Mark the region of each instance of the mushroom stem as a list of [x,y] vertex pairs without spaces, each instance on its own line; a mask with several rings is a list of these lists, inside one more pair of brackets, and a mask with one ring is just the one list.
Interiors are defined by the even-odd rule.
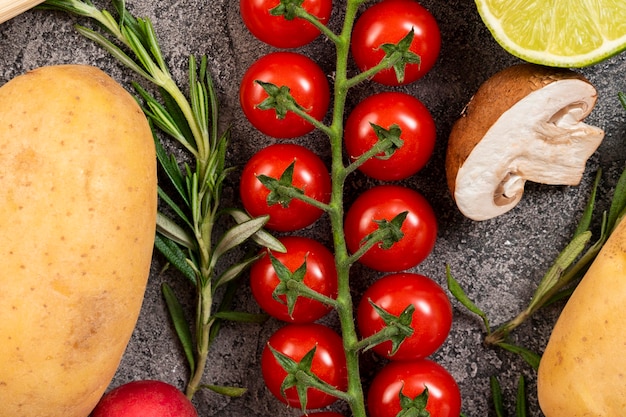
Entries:
[[500,184],[496,191],[494,196],[494,200],[495,204],[499,205],[503,205],[508,204],[516,198],[523,193],[525,181],[524,178],[516,174],[509,172]]

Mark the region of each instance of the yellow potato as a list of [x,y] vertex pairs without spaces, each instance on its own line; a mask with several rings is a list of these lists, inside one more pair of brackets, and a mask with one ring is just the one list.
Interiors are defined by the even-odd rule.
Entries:
[[626,220],[622,220],[618,225],[567,303],[556,323],[540,363],[538,375],[538,396],[541,408],[546,417],[626,417]]
[[146,118],[130,94],[105,73],[95,67],[79,65],[60,65],[40,68],[15,78],[0,88],[0,258],[3,264],[0,279],[0,416],[5,417],[85,417],[90,413],[112,379],[136,324],[148,278],[154,239],[156,208],[156,166],[154,144]]

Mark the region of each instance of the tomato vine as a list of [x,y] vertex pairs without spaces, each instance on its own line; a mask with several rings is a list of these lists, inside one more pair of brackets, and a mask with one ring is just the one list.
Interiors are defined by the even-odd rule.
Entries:
[[[295,16],[306,20],[318,28],[321,34],[335,45],[336,55],[332,89],[333,95],[330,122],[326,124],[308,111],[309,107],[300,103],[300,91],[291,96],[291,85],[281,85],[279,82],[292,83],[288,76],[255,79],[266,94],[266,98],[247,93],[250,77],[246,74],[240,99],[244,108],[254,108],[267,114],[267,123],[278,124],[295,114],[329,138],[332,183],[330,201],[324,204],[306,199],[295,185],[289,196],[309,203],[324,210],[330,223],[337,275],[337,297],[326,302],[337,312],[345,357],[347,384],[344,390],[320,380],[311,368],[315,350],[304,353],[297,358],[287,358],[280,352],[274,352],[275,358],[287,373],[283,383],[299,388],[299,404],[303,411],[316,406],[307,404],[306,387],[321,391],[347,403],[353,416],[362,417],[367,415],[365,398],[359,365],[362,352],[389,340],[397,347],[415,331],[409,326],[415,318],[414,309],[408,306],[396,317],[377,306],[373,308],[387,322],[383,330],[361,339],[355,325],[355,310],[350,285],[350,270],[357,261],[380,271],[398,271],[411,268],[423,261],[433,248],[436,231],[436,219],[429,205],[418,192],[397,186],[380,186],[366,192],[376,196],[370,199],[385,206],[385,198],[394,202],[390,207],[377,210],[374,218],[368,210],[345,210],[344,191],[349,176],[369,161],[392,157],[405,143],[400,139],[401,131],[399,125],[381,126],[372,123],[371,127],[377,138],[362,153],[344,161],[344,124],[347,98],[350,90],[388,70],[396,77],[396,85],[414,81],[424,73],[416,75],[412,70],[422,62],[420,56],[413,51],[413,42],[416,35],[414,28],[407,31],[403,25],[389,24],[390,31],[402,35],[374,47],[384,52],[378,62],[362,65],[358,73],[350,75],[349,68],[352,38],[360,7],[366,3],[362,0],[345,1],[343,23],[338,33],[334,33],[320,20],[306,10],[298,0],[282,0],[270,11],[275,15],[283,14],[287,20]],[[410,415],[425,415],[427,408],[438,407],[438,398],[428,402],[429,392],[418,382],[415,386],[415,398],[409,398],[401,392],[396,398],[398,407],[404,407]],[[441,401],[450,403],[439,416],[460,414],[460,396],[456,382],[442,369],[442,384],[449,388],[449,395]],[[395,8],[405,14],[407,8],[419,7],[419,13],[425,13],[417,2],[393,0],[377,4]],[[286,136],[271,134],[273,126],[257,125],[257,116],[249,117],[251,123],[261,131],[278,138]],[[271,194],[279,191],[278,182],[284,191],[283,173],[281,181],[263,182]],[[439,33],[435,23],[436,36],[428,58],[438,55]],[[354,233],[354,228],[347,220],[354,216],[354,224],[369,224],[368,228]],[[420,383],[435,383],[433,392],[444,392],[435,380]],[[402,378],[395,369],[388,372],[389,378]],[[280,54],[275,52],[258,59],[262,61]],[[398,262],[390,261],[393,252],[397,252]],[[254,63],[253,70],[257,75],[263,73]],[[380,262],[367,262],[374,256],[381,258]],[[277,393],[273,393],[283,401],[285,392]],[[417,369],[427,368],[427,364],[416,364]],[[414,247],[420,247],[422,251],[415,254]],[[413,231],[417,224],[424,230]],[[402,252],[403,247],[410,247],[409,251]],[[347,235],[355,235],[354,239],[347,239]],[[292,16],[286,15],[285,10],[290,10]],[[311,298],[310,292],[302,296]],[[291,52],[295,66],[295,54]]]

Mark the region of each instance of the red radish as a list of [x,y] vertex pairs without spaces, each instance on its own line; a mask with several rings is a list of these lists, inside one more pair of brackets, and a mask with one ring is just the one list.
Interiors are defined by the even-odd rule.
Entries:
[[142,380],[127,383],[116,388],[104,395],[92,413],[90,417],[199,417],[196,409],[180,390],[169,384],[158,380]]

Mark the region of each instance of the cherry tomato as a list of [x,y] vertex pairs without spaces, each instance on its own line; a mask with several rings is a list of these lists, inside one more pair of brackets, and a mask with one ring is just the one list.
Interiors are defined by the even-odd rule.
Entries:
[[360,171],[373,178],[380,180],[399,180],[404,179],[416,173],[424,167],[429,160],[433,152],[436,138],[436,126],[431,114],[421,101],[410,95],[399,92],[383,92],[369,97],[359,103],[352,111],[346,121],[344,140],[347,151],[353,161],[373,147],[379,139],[370,123],[379,126],[389,131],[393,131],[392,126],[399,128],[401,132],[400,137],[403,143],[390,157],[382,152],[359,167]]
[[399,396],[401,391],[404,396],[413,399],[424,392],[424,388],[428,387],[428,399],[426,407],[431,417],[459,417],[461,410],[461,395],[457,384],[453,377],[441,365],[426,359],[414,361],[390,362],[375,376],[369,389],[367,403],[370,417],[396,417],[402,409]]
[[329,172],[322,160],[314,153],[307,148],[300,145],[285,143],[279,143],[264,148],[257,152],[245,165],[240,178],[240,194],[243,206],[252,217],[268,214],[270,218],[266,226],[269,230],[282,231],[294,231],[305,227],[316,221],[323,214],[322,210],[298,199],[293,198],[286,206],[280,203],[268,205],[269,189],[256,177],[263,175],[279,180],[287,168],[293,163],[293,172],[291,184],[295,187],[304,191],[305,195],[326,204],[330,200],[331,182]]
[[433,280],[423,275],[412,273],[395,273],[383,277],[375,282],[365,291],[357,309],[357,319],[358,327],[362,337],[369,337],[386,327],[384,321],[371,303],[375,304],[391,315],[398,317],[410,304],[415,308],[410,325],[414,333],[404,339],[395,354],[391,355],[392,342],[388,341],[377,345],[372,349],[378,354],[392,360],[405,360],[426,358],[441,347],[448,335],[452,324],[452,309],[450,301],[443,289]]
[[[306,45],[311,42],[320,35],[320,30],[302,18],[287,19],[283,16],[272,16],[269,11],[280,4],[280,0],[240,0],[240,12],[244,23],[250,32],[261,41],[278,48],[294,48]],[[302,7],[310,14],[318,18],[321,23],[326,24],[330,17],[332,10],[332,0],[303,0]]]
[[249,67],[242,79],[240,87],[240,103],[245,116],[256,129],[265,134],[272,137],[285,139],[298,137],[310,132],[314,129],[313,125],[293,112],[289,111],[281,119],[273,108],[264,110],[257,107],[270,96],[256,80],[272,84],[278,87],[288,87],[293,98],[313,119],[322,120],[327,112],[330,100],[330,93],[328,81],[322,69],[311,59],[301,54],[290,52],[274,52],[260,58]]
[[419,192],[405,187],[394,185],[380,185],[367,190],[359,196],[348,210],[345,219],[344,229],[348,249],[353,253],[357,251],[365,237],[378,229],[380,221],[385,220],[389,222],[399,214],[408,212],[400,230],[403,234],[401,239],[388,248],[384,248],[381,244],[377,244],[368,250],[359,260],[362,264],[379,271],[386,272],[397,272],[411,268],[421,263],[431,252],[435,245],[438,227],[434,211],[428,202]]
[[141,417],[145,416],[158,417],[168,417],[172,416],[183,417],[197,417],[198,413],[192,404],[181,391],[167,383],[155,380],[133,381],[117,387],[105,394],[93,411],[90,417]]
[[[266,254],[252,265],[250,271],[250,284],[253,295],[257,302],[263,310],[272,316],[282,321],[296,323],[306,323],[313,322],[327,314],[331,308],[327,305],[313,299],[300,296],[296,299],[290,316],[288,309],[287,298],[284,294],[279,296],[281,301],[276,300],[273,294],[280,281],[279,276],[275,270],[269,255],[269,251],[265,249]],[[311,289],[330,298],[335,298],[337,290],[337,276],[333,254],[323,245],[314,239],[297,236],[288,236],[280,239],[286,249],[286,253],[271,253],[275,258],[292,272],[296,272],[306,261],[306,271],[301,281]]]
[[351,47],[352,55],[357,66],[363,71],[375,66],[385,57],[385,52],[380,46],[386,44],[396,44],[402,39],[413,29],[414,37],[409,50],[420,57],[420,63],[411,63],[406,66],[404,80],[400,84],[393,68],[389,68],[381,71],[374,76],[372,80],[385,85],[394,85],[407,84],[415,81],[427,73],[436,63],[441,48],[441,36],[437,22],[430,12],[414,0],[385,0],[366,9],[356,22],[353,31]]
[[[296,389],[292,387],[285,390],[285,397],[281,393],[281,386],[286,377],[287,373],[276,360],[269,346],[298,362],[310,351],[315,347],[315,352],[312,362],[311,370],[317,377],[340,390],[345,390],[347,386],[347,373],[342,338],[335,332],[322,324],[312,323],[310,324],[289,324],[276,331],[270,338],[262,353],[261,359],[262,373],[265,383],[270,392],[281,401],[292,407],[302,407]],[[310,388],[307,392],[306,409],[315,409],[327,406],[335,402],[336,398],[319,390]]]

